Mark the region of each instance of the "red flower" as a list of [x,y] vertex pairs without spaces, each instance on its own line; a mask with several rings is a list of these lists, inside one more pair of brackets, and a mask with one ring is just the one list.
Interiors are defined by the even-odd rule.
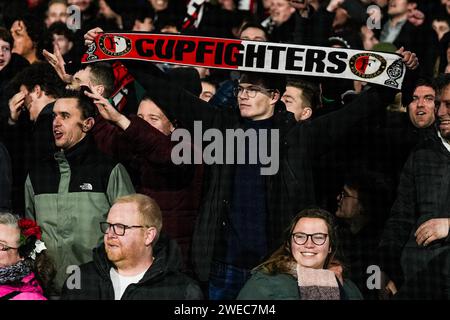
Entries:
[[22,218],[23,219],[20,219],[18,223],[19,227],[21,230],[21,234],[26,238],[33,235],[36,236],[37,239],[41,240],[41,237],[42,233],[41,229],[34,220]]

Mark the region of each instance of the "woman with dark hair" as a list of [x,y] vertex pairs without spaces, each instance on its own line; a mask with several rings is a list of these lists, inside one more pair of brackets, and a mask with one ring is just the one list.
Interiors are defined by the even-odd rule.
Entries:
[[328,269],[334,260],[338,247],[338,242],[334,218],[329,212],[316,208],[310,208],[302,211],[293,219],[283,245],[271,255],[269,259],[254,269],[254,273],[245,285],[239,294],[238,299],[271,300],[286,300],[290,299],[311,300],[336,300],[362,297],[354,285],[345,281],[338,280],[334,272]]
[[46,300],[46,294],[50,290],[52,281],[55,275],[55,270],[52,262],[46,252],[46,248],[44,243],[41,239],[41,229],[33,220],[27,219],[19,219],[17,216],[10,213],[0,213],[0,300]]

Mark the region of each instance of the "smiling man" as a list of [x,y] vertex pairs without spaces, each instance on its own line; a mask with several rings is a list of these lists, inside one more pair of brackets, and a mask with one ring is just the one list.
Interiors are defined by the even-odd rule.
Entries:
[[437,94],[436,104],[437,108],[437,134],[429,136],[417,146],[411,154],[403,169],[398,190],[397,198],[391,210],[391,215],[386,224],[380,245],[381,253],[381,268],[391,280],[384,288],[388,293],[394,294],[398,291],[398,298],[409,299],[449,299],[450,276],[448,274],[449,267],[433,263],[439,257],[450,262],[449,230],[450,226],[450,182],[450,75],[446,74],[437,80],[436,90]]
[[446,149],[450,152],[450,94],[450,84],[447,84],[442,91],[439,103],[437,112],[438,122],[439,134]]
[[65,97],[56,100],[53,110],[53,133],[55,144],[59,151],[55,153],[53,157],[49,157],[37,163],[30,169],[25,186],[25,192],[26,214],[41,224],[49,253],[54,257],[57,268],[56,285],[56,295],[61,287],[66,276],[66,267],[76,265],[89,261],[91,254],[90,248],[95,247],[101,238],[101,234],[97,227],[98,223],[104,219],[104,215],[109,209],[117,197],[133,193],[134,189],[128,174],[123,166],[99,152],[91,139],[89,132],[94,124],[95,107],[89,98],[80,93],[70,93]]
[[[284,110],[284,103],[278,103],[286,88],[286,79],[283,75],[264,73],[241,72],[236,92],[239,111],[231,109],[219,113],[207,103],[182,90],[175,85],[151,75],[144,64],[127,64],[128,70],[145,89],[149,97],[163,108],[169,119],[178,119],[193,136],[195,121],[201,121],[203,131],[214,128],[216,132],[229,132],[231,128],[246,134],[255,133],[258,140],[262,137],[257,132],[272,132],[280,135],[265,145],[266,151],[275,143],[279,143],[279,170],[270,175],[261,175],[262,162],[252,164],[248,160],[256,148],[250,144],[252,139],[244,138],[245,161],[238,163],[209,163],[205,178],[201,204],[193,238],[193,254],[194,270],[201,281],[208,281],[209,300],[234,299],[251,274],[251,269],[260,263],[270,249],[279,245],[280,236],[294,214],[315,201],[312,162],[348,135],[350,129],[362,120],[376,112],[392,98],[392,93],[381,88],[374,88],[365,92],[347,106],[327,117],[319,117],[310,124],[303,121],[297,122],[293,114]],[[225,159],[234,159],[234,149],[228,146],[222,149]],[[412,53],[406,53],[403,61],[411,61],[411,67],[415,69],[417,61]],[[90,41],[91,32],[84,37]]]
[[408,111],[409,117],[411,122],[416,128],[421,129],[429,127],[434,123],[435,119],[435,90],[432,85],[432,84],[425,81],[419,81],[416,85],[413,95],[412,100],[408,107]]
[[134,194],[117,199],[109,211],[106,221],[100,223],[100,229],[104,235],[104,242],[93,251],[93,261],[81,266],[81,284],[79,288],[72,288],[70,284],[70,278],[67,280],[62,298],[72,300],[78,299],[119,300],[167,300],[202,299],[202,294],[200,289],[194,281],[179,271],[181,255],[176,243],[160,235],[162,224],[162,217],[160,208],[152,198],[141,194]]

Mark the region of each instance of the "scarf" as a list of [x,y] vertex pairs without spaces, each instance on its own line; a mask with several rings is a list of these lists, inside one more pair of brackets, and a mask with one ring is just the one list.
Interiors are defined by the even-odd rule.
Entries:
[[101,33],[88,48],[82,59],[83,63],[115,59],[143,60],[164,63],[243,71],[261,72],[291,75],[303,75],[365,81],[397,89],[401,88],[406,69],[400,55],[389,53],[360,51],[351,49],[318,47],[290,44],[271,43],[267,42],[180,35],[137,33]]
[[300,295],[301,300],[340,300],[340,295],[339,286],[335,274],[331,270],[307,268],[303,267],[298,264],[294,265],[292,274],[297,278]]
[[0,285],[12,283],[19,283],[21,280],[32,272],[31,264],[27,258],[26,260],[22,260],[11,266],[6,267],[4,268],[0,268]]

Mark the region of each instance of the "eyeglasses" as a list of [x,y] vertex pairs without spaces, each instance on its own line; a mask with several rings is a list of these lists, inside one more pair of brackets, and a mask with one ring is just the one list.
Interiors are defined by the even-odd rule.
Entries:
[[351,198],[358,199],[358,197],[353,196],[349,195],[346,191],[341,191],[341,193],[339,195],[339,199],[345,198],[348,197],[346,198]]
[[324,244],[326,241],[328,234],[320,233],[308,234],[301,232],[297,232],[292,234],[292,237],[294,241],[297,245],[303,245],[307,242],[309,237],[311,237],[311,239],[314,244],[319,246]]
[[107,234],[109,231],[111,227],[112,227],[114,234],[118,235],[119,236],[124,236],[127,229],[138,228],[143,228],[148,226],[129,226],[122,224],[118,223],[114,224],[111,224],[107,222],[100,222],[100,228],[102,233]]
[[238,87],[234,89],[234,95],[237,97],[243,94],[245,90],[246,93],[249,98],[253,98],[258,94],[256,93],[261,92],[267,94],[268,94],[274,91],[273,89],[267,89],[257,86],[250,86],[245,88],[241,86],[238,86]]
[[17,250],[18,248],[8,246],[4,244],[0,244],[0,251],[6,251],[4,252],[11,250]]

